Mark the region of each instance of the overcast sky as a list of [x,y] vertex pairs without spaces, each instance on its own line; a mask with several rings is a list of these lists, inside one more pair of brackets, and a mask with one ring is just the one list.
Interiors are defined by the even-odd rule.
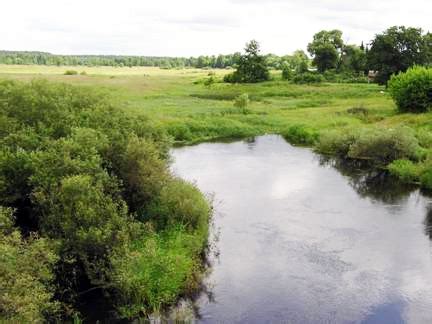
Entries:
[[0,18],[0,49],[13,50],[33,50],[46,51],[58,54],[115,54],[177,56],[190,56],[220,54],[226,54],[242,50],[246,41],[254,38],[260,42],[264,53],[287,54],[297,49],[305,49],[315,32],[324,29],[342,29],[345,42],[353,43],[368,42],[376,34],[393,25],[402,25],[418,27],[432,31],[432,0],[213,0],[115,0],[12,0],[1,3]]

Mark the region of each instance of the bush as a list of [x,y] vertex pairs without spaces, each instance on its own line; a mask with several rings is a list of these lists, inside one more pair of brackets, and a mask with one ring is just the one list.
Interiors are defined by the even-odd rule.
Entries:
[[316,150],[319,152],[324,154],[335,155],[341,158],[347,158],[349,150],[352,144],[356,141],[358,137],[357,133],[350,130],[329,130],[321,133],[318,141],[316,145]]
[[365,130],[358,135],[360,135],[350,147],[348,154],[350,158],[370,160],[375,163],[386,165],[391,162],[398,159],[416,159],[417,155],[416,154],[419,147],[418,142],[413,133],[412,130],[405,128],[398,128],[400,129],[381,130],[377,129]]
[[380,165],[386,165],[397,159],[410,159],[414,160],[418,159],[419,145],[413,131],[407,128],[389,129],[368,129],[357,132],[353,132],[349,130],[343,131],[330,131],[322,133],[316,147],[319,152],[323,153],[336,155],[342,158],[347,158],[361,160],[365,160]]
[[[129,271],[138,275],[139,293],[146,296],[143,308],[173,301],[188,284],[203,249],[207,233],[209,206],[196,188],[174,179],[169,170],[168,160],[169,140],[164,131],[152,125],[151,119],[130,116],[111,106],[106,97],[95,90],[39,81],[27,83],[0,81],[0,205],[17,210],[15,223],[0,210],[0,319],[22,322],[42,322],[46,314],[55,312],[58,304],[54,297],[70,310],[80,297],[83,290],[99,288],[112,304],[118,304],[113,298],[126,296],[130,301],[122,299],[120,303],[134,303],[134,292],[125,284],[118,285],[113,282],[118,264],[137,265]],[[153,224],[157,227],[148,240],[143,237],[143,230]],[[133,263],[135,245],[142,258]],[[153,276],[149,282],[141,278],[140,274]],[[154,254],[151,249],[155,244],[160,246]],[[176,235],[166,234],[173,227]],[[21,238],[21,230],[26,236],[25,240]],[[216,129],[221,126],[205,125]],[[109,294],[115,289],[116,295]]]
[[53,267],[59,258],[53,248],[56,244],[45,239],[34,236],[24,240],[19,231],[13,228],[12,211],[6,208],[0,207],[0,322],[23,323],[42,323],[47,321],[50,317],[53,318],[59,310],[59,303],[53,301],[54,293],[54,278]]
[[303,125],[293,125],[288,128],[286,132],[282,133],[283,137],[288,141],[293,144],[308,145],[312,145],[317,141],[319,136],[317,132],[314,130]]
[[432,108],[432,68],[416,66],[406,71],[407,72],[392,76],[388,84],[389,91],[396,104],[399,111],[402,112],[409,112],[420,113],[430,111]]
[[283,70],[282,71],[282,79],[285,80],[289,81],[290,80],[293,78],[294,74],[292,70],[289,66],[284,66]]
[[241,109],[246,109],[248,106],[250,101],[249,98],[248,94],[245,93],[238,96],[234,99],[234,104],[233,102],[234,107]]
[[238,75],[233,72],[234,73],[229,73],[224,76],[223,81],[227,83],[236,83],[241,82],[241,81]]
[[419,168],[412,161],[408,160],[394,160],[388,167],[389,170],[391,174],[397,177],[403,181],[407,183],[411,183],[417,181],[419,177]]
[[179,291],[195,288],[194,276],[200,267],[200,261],[197,255],[201,249],[200,245],[195,245],[196,240],[193,234],[188,233],[180,228],[172,228],[158,234],[151,230],[144,233],[124,250],[117,251],[112,258],[113,269],[112,276],[113,290],[117,297],[116,305],[121,317],[130,318],[149,314],[155,311],[159,311],[164,306],[176,301]]
[[305,72],[307,73],[297,74],[295,75],[292,80],[294,84],[305,84],[320,83],[325,81],[324,77],[321,74],[309,72]]
[[196,232],[203,233],[206,237],[206,231],[210,213],[210,207],[208,202],[204,199],[199,191],[195,186],[180,179],[176,179],[167,183],[161,191],[159,198],[152,203],[148,209],[147,218],[155,224],[157,229],[163,229],[175,226],[179,224],[190,232]]
[[432,190],[432,169],[427,169],[420,177],[420,181],[422,186],[427,189],[430,190]]
[[78,75],[78,71],[74,70],[66,70],[64,73],[64,75]]

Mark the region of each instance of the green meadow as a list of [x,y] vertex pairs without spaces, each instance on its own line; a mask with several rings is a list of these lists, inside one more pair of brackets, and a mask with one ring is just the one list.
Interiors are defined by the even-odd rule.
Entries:
[[[10,66],[2,65],[0,69],[0,77],[24,80],[43,78],[52,81],[69,83],[93,88],[109,96],[115,106],[132,115],[145,115],[164,126],[178,143],[188,144],[196,142],[224,138],[239,138],[266,133],[275,133],[286,134],[291,126],[301,126],[309,128],[319,133],[331,129],[337,129],[367,127],[392,128],[400,126],[408,126],[417,130],[428,127],[432,119],[432,114],[397,114],[394,103],[383,86],[371,84],[323,83],[315,85],[297,85],[281,80],[279,71],[272,71],[273,81],[254,84],[234,84],[222,83],[221,78],[230,70],[209,70],[191,69],[169,70],[145,67],[84,67]],[[237,109],[233,105],[234,98],[245,93],[249,94],[250,102],[246,110]],[[209,86],[203,85],[209,74],[215,74],[216,82]],[[66,70],[86,71],[86,75],[63,75]]]
[[[249,84],[232,84],[222,82],[223,76],[232,71],[221,69],[161,69],[157,67],[98,67],[1,65],[0,78],[27,81],[42,78],[50,81],[67,83],[90,88],[95,92],[100,92],[108,97],[111,103],[131,116],[148,116],[154,124],[166,129],[176,145],[186,145],[210,140],[243,138],[268,133],[281,134],[292,144],[316,147],[319,152],[337,155],[338,149],[327,143],[320,143],[320,138],[335,143],[351,132],[362,133],[365,141],[371,140],[376,146],[365,150],[382,151],[381,146],[393,146],[393,142],[374,143],[383,137],[379,132],[390,131],[401,128],[409,129],[419,144],[414,158],[408,154],[403,153],[390,158],[376,158],[373,153],[354,156],[366,160],[379,160],[379,166],[387,168],[393,160],[406,159],[415,161],[399,161],[390,168],[395,175],[407,182],[420,183],[425,187],[431,188],[429,176],[421,182],[422,174],[430,168],[432,140],[431,131],[432,113],[415,114],[397,112],[395,105],[385,87],[372,83],[326,83],[298,85],[282,80],[280,71],[271,70],[271,81]],[[241,94],[248,94],[249,102],[246,108],[236,108],[233,104],[234,99]],[[77,71],[78,75],[64,75],[68,70]],[[211,77],[215,80],[210,85],[205,82]]]

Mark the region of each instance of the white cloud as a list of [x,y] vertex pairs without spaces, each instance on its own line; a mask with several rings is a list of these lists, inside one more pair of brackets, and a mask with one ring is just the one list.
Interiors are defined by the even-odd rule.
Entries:
[[287,54],[299,48],[305,49],[314,33],[322,29],[341,29],[344,33],[344,39],[354,43],[366,42],[372,39],[374,35],[393,25],[403,25],[421,27],[426,30],[432,30],[432,4],[427,0],[380,0],[311,0],[307,1],[295,0],[221,0],[217,1],[195,0],[172,1],[168,0],[149,1],[133,0],[116,1],[112,0],[97,1],[71,0],[58,1],[50,0],[16,0],[3,3],[0,15],[0,26],[2,33],[0,40],[0,49],[39,50],[65,54],[122,54],[183,56],[207,54],[229,53],[241,50],[245,42],[253,38],[261,42],[264,52],[272,52],[278,54]]

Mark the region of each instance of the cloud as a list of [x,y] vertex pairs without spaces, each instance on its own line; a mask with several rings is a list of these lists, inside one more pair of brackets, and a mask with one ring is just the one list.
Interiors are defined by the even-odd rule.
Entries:
[[79,53],[157,55],[183,56],[228,53],[241,50],[245,42],[251,39],[256,39],[261,42],[264,52],[272,52],[278,54],[286,54],[298,49],[305,49],[313,34],[323,29],[341,29],[344,33],[344,39],[354,43],[371,40],[376,34],[393,25],[403,25],[421,27],[426,30],[432,30],[432,22],[430,15],[432,4],[427,0],[383,0],[379,1],[365,0],[221,0],[217,2],[208,0],[160,0],[156,1],[126,0],[120,3],[113,0],[98,1],[78,0],[57,1],[53,0],[16,0],[4,2],[0,14],[0,27],[3,32],[0,41],[0,49],[42,50],[56,53],[73,54]]

